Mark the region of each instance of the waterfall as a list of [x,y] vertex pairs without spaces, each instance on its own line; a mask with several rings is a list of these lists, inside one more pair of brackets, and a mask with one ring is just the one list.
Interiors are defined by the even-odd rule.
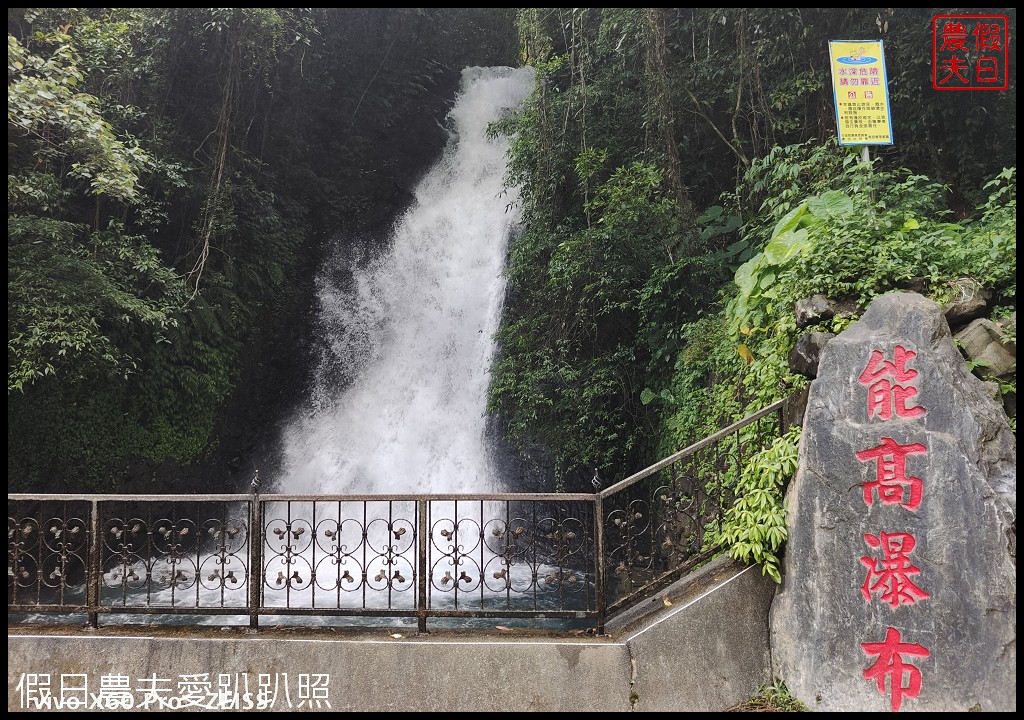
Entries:
[[[412,611],[429,609],[438,623],[450,621],[440,615],[455,610],[530,612],[581,612],[593,607],[588,534],[593,517],[574,518],[572,500],[553,509],[541,501],[458,499],[444,496],[501,491],[486,432],[486,394],[504,290],[503,266],[508,242],[518,223],[515,191],[504,187],[508,140],[487,137],[487,126],[529,96],[533,75],[531,69],[471,68],[463,72],[463,88],[450,114],[451,138],[441,158],[417,186],[413,204],[395,224],[387,243],[364,258],[357,238],[341,238],[317,276],[321,356],[308,409],[284,428],[282,476],[269,491],[286,495],[437,495],[423,503],[407,499],[283,499],[258,497],[260,525],[251,525],[250,509],[239,501],[215,507],[214,515],[194,515],[196,508],[175,509],[166,519],[127,509],[105,520],[101,602],[114,607],[221,611],[201,621],[220,626],[235,608],[242,623],[256,583],[259,607],[285,609],[280,616],[263,612],[260,621],[272,624],[318,624],[328,622],[417,627]],[[297,608],[326,610],[323,617],[287,613]],[[495,618],[459,618],[449,622],[492,624]],[[153,618],[129,613],[106,618]],[[510,616],[505,623],[537,622]],[[418,594],[424,586],[428,595],[424,606]]]
[[533,72],[528,68],[468,68],[463,71],[461,91],[449,116],[451,137],[442,157],[415,188],[415,201],[394,226],[388,245],[367,260],[353,256],[353,244],[342,237],[317,278],[319,318],[325,352],[316,372],[311,408],[285,428],[283,439],[283,472],[275,491],[296,494],[355,493],[365,494],[486,492],[498,490],[495,467],[488,451],[485,421],[487,385],[504,290],[503,268],[508,239],[518,221],[515,190],[503,187],[508,140],[487,137],[487,125],[521,103],[531,91]]

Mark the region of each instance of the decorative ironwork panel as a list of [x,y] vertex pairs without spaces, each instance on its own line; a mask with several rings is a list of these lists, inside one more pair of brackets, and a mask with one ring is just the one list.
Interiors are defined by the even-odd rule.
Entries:
[[541,501],[431,500],[429,507],[430,609],[469,609],[515,611],[586,611],[594,608],[594,559],[592,503],[576,501],[560,502]]
[[114,501],[100,503],[101,604],[108,607],[131,608],[143,607],[202,608],[247,607],[249,533],[249,502],[170,502]]
[[338,609],[411,609],[415,606],[417,514],[415,501],[392,501],[339,500],[335,501],[299,501],[267,502],[263,504],[263,605],[267,607]]
[[8,534],[8,608],[29,609],[35,606],[53,606],[61,608],[77,608],[87,604],[87,595],[90,506],[87,502],[75,501],[9,501]]
[[725,511],[735,501],[735,490],[747,459],[770,443],[781,431],[781,401],[731,426],[602,492],[604,511],[603,526],[604,530],[605,596],[608,612],[612,613],[687,572],[715,554]]

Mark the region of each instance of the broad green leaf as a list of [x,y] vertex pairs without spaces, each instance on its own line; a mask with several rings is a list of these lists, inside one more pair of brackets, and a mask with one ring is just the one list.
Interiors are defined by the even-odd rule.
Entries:
[[830,190],[808,199],[808,211],[819,218],[830,217],[839,217],[852,214],[854,210],[853,200],[842,191]]
[[764,257],[767,263],[774,265],[782,265],[804,249],[808,242],[808,231],[802,228],[797,230],[784,233],[772,239],[764,249]]
[[716,219],[722,215],[724,210],[721,206],[716,205],[712,205],[705,210],[696,220],[697,223],[704,224]]
[[749,242],[746,240],[740,240],[735,242],[728,246],[726,250],[727,254],[735,254],[740,252],[745,249],[749,246]]
[[749,296],[756,284],[756,278],[754,272],[763,255],[760,253],[741,265],[736,271],[734,278],[734,282],[740,290],[742,296]]
[[783,217],[777,224],[772,234],[772,239],[798,226],[802,218],[807,212],[808,207],[806,201],[794,208]]
[[731,232],[739,228],[742,224],[742,220],[740,216],[735,213],[727,218],[721,229],[722,234]]

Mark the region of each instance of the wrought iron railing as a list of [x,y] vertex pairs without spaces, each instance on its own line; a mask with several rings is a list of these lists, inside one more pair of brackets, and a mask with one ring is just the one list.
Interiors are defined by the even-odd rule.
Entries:
[[84,495],[8,495],[8,613],[84,615],[96,627],[102,614],[248,616],[250,626],[282,616],[416,617],[418,628],[425,632],[428,618],[559,618],[591,621],[599,633],[612,615],[706,560],[717,551],[713,539],[745,458],[783,431],[782,400],[596,494],[395,495],[391,496],[185,495],[142,496]]
[[733,491],[746,460],[785,431],[787,400],[780,400],[658,462],[602,491],[596,497],[596,514],[604,520],[599,534],[604,582],[608,588],[601,594],[606,603],[601,612],[610,617],[711,558],[719,549],[716,539],[726,510],[736,500]]

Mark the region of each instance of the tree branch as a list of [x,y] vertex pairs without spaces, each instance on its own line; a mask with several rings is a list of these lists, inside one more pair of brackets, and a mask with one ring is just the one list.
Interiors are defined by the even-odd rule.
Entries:
[[693,112],[706,120],[710,126],[719,137],[737,157],[745,167],[749,167],[750,162],[743,152],[734,145],[721,131],[711,118],[700,109],[698,100],[689,88],[685,89],[694,104]]

